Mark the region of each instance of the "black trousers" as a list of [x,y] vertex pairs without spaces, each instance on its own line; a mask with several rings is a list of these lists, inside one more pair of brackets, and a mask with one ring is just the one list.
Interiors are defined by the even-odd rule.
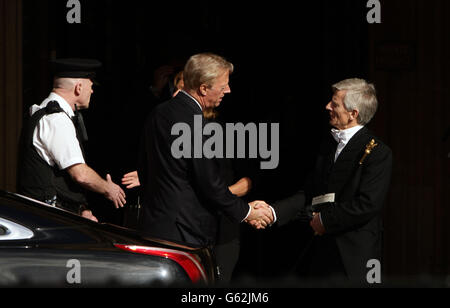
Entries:
[[307,266],[305,271],[306,277],[306,281],[316,286],[333,287],[338,287],[348,285],[350,282],[344,266],[340,252],[336,243],[335,239],[326,235],[324,236],[319,236],[315,237],[306,258]]
[[233,223],[226,216],[221,216],[219,220],[217,240],[214,249],[217,265],[221,274],[219,283],[224,284],[228,284],[232,281],[233,273],[238,261],[240,253],[240,225]]

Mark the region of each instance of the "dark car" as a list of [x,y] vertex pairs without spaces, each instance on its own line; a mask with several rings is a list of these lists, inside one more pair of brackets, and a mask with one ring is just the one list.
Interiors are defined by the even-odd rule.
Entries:
[[0,191],[0,287],[146,287],[208,286],[214,284],[216,276],[210,250],[205,248],[192,248],[169,242],[142,237],[135,231],[107,224],[99,224],[65,211],[16,194]]

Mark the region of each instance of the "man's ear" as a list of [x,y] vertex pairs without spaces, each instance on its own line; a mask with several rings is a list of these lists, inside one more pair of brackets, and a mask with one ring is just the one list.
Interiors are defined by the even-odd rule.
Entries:
[[81,82],[78,82],[75,86],[74,92],[75,96],[79,96],[81,95],[83,86]]
[[359,111],[357,110],[353,110],[350,114],[350,119],[353,120],[357,120],[359,115]]
[[203,84],[203,85],[200,86],[199,93],[200,95],[205,96],[207,95],[207,92],[208,86]]

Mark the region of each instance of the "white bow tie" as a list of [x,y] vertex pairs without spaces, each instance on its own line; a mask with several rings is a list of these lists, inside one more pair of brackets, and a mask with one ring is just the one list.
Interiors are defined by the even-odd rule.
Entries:
[[333,128],[331,132],[334,138],[338,143],[345,142],[347,138],[347,137],[344,131],[341,131]]

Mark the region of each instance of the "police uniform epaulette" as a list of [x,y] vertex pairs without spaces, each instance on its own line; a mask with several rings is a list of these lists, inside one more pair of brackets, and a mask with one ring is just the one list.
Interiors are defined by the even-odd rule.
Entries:
[[57,113],[64,112],[63,110],[58,103],[59,102],[53,101],[52,101],[48,103],[45,109],[46,110],[46,114],[53,114]]

